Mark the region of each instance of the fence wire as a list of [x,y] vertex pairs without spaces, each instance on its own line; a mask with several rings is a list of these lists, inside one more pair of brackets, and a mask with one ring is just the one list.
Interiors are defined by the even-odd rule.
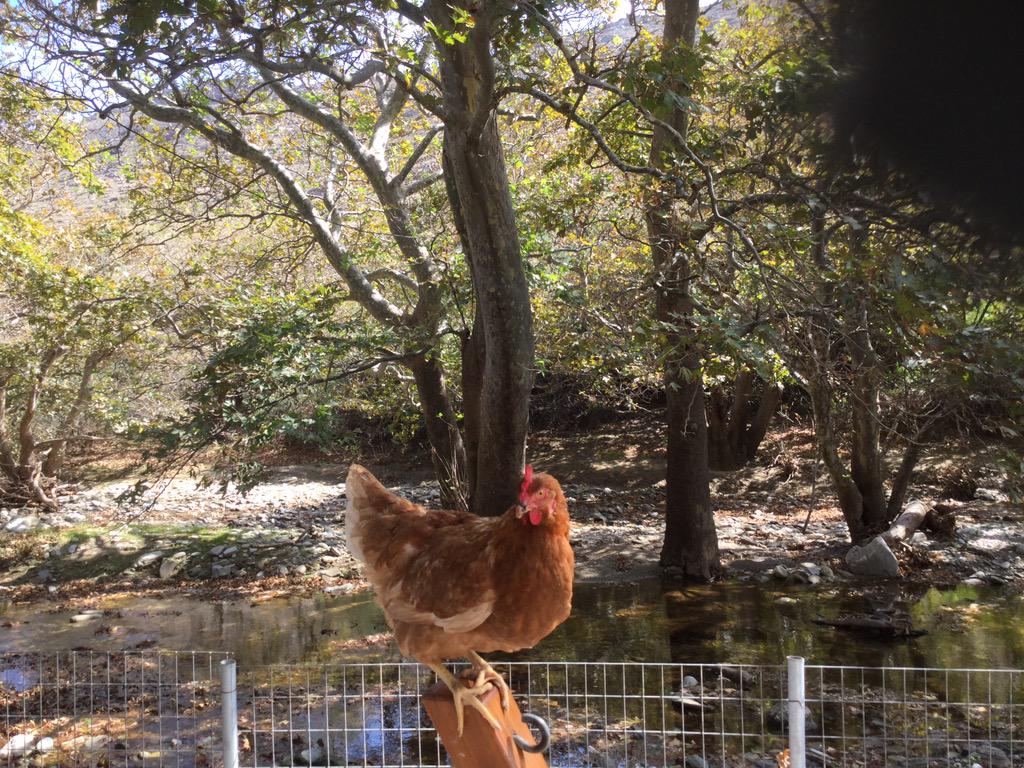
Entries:
[[911,768],[947,768],[979,766],[986,768],[1007,768],[1024,765],[1024,673],[1018,670],[972,669],[886,668],[850,666],[807,666],[805,685],[807,713],[805,721],[809,763],[846,766],[907,766]]
[[[504,662],[493,665],[508,681],[522,710],[545,717],[552,729],[549,765],[565,768],[712,767],[774,768],[787,763],[788,700],[799,693],[787,691],[785,666],[553,662]],[[0,766],[223,766],[218,667],[223,654],[146,652],[125,654],[0,655]],[[804,692],[807,766],[932,768],[1024,768],[1024,671],[854,667],[806,665]],[[309,765],[405,767],[446,765],[446,756],[419,698],[436,681],[432,672],[413,663],[367,663],[330,666],[278,666],[239,670],[237,691],[239,765],[255,768]]]
[[144,767],[173,766],[183,768],[216,765],[220,758],[219,691],[216,666],[227,654],[158,652],[101,653],[85,651],[54,654],[0,654],[0,766],[119,766]]
[[[783,668],[707,665],[516,662],[493,665],[507,680],[522,710],[541,715],[552,727],[551,766],[671,766],[683,764],[691,755],[731,765],[748,753],[769,756],[782,751],[785,746]],[[436,682],[432,673],[414,664],[351,664],[312,671],[303,667],[274,667],[269,680],[251,686],[247,700],[239,700],[242,726],[241,764],[255,766],[326,764],[396,767],[445,764],[443,750],[419,704],[420,695]]]

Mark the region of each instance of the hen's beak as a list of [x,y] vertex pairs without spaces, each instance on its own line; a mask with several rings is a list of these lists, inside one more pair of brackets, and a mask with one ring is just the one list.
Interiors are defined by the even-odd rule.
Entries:
[[517,519],[522,518],[525,514],[527,510],[527,506],[525,502],[521,499],[516,502],[517,511],[516,509],[516,515]]

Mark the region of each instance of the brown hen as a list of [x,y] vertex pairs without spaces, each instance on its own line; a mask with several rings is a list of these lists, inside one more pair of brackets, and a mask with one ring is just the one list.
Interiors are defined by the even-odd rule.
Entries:
[[[366,565],[366,572],[403,654],[429,666],[453,693],[461,736],[464,704],[476,708],[494,727],[501,728],[477,697],[495,684],[501,692],[503,707],[508,708],[508,686],[477,652],[512,651],[532,647],[569,617],[575,559],[569,541],[569,518],[565,497],[556,479],[544,473],[534,475],[528,466],[521,488],[519,502],[499,517],[479,517],[463,511],[430,510],[390,493],[366,468],[352,464],[347,479],[346,535],[350,552]],[[459,683],[442,662],[453,657],[469,659],[475,680],[469,689]]]

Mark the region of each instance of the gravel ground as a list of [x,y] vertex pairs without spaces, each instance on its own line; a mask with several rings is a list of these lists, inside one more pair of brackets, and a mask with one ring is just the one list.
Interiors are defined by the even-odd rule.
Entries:
[[[345,465],[320,464],[275,467],[267,482],[244,496],[229,488],[226,493],[188,477],[174,478],[124,506],[116,500],[132,483],[125,481],[105,484],[68,497],[57,515],[38,516],[14,509],[0,509],[0,530],[34,539],[37,544],[0,576],[0,594],[29,598],[47,592],[68,594],[76,591],[235,591],[272,593],[280,589],[345,590],[361,587],[360,567],[348,553],[343,540]],[[725,578],[819,582],[857,578],[845,571],[846,529],[834,499],[790,465],[776,462],[717,477],[713,492]],[[663,482],[622,490],[568,481],[564,485],[574,522],[572,539],[577,558],[577,579],[582,582],[634,581],[661,574],[657,561],[662,533]],[[968,581],[1002,584],[1024,582],[1024,514],[997,490],[980,489],[971,502],[947,502],[957,507],[958,529],[954,536],[939,540],[923,535],[896,551],[904,578],[942,585]],[[394,492],[431,507],[438,503],[437,488],[429,482],[391,484]]]

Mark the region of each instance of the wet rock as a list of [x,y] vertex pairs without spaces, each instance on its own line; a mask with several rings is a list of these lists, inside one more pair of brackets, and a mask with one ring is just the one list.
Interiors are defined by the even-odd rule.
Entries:
[[355,589],[355,585],[346,583],[346,584],[326,586],[323,591],[327,594],[346,594],[353,591]]
[[683,678],[682,683],[683,688],[693,688],[699,685],[698,681],[695,677],[687,675]]
[[[766,713],[766,721],[772,725],[784,729],[788,727],[788,705],[781,702],[775,702]],[[817,725],[816,721],[810,711],[805,711],[805,729],[810,730],[815,729]]]
[[799,565],[801,569],[810,576],[816,576],[820,577],[822,574],[822,567],[812,562],[804,562]]
[[223,553],[226,548],[226,545],[218,545],[211,548],[209,552],[211,556],[218,557]]
[[687,757],[684,763],[685,768],[709,768],[709,764],[701,756],[692,755]]
[[177,552],[165,558],[161,562],[159,574],[161,579],[169,579],[178,575],[185,567],[189,555],[185,552]]
[[686,695],[685,691],[680,695],[676,696],[671,699],[671,705],[677,710],[681,711],[686,710],[701,711],[705,710],[707,705],[699,699]]
[[863,576],[889,578],[898,577],[900,573],[899,562],[883,538],[879,536],[862,546],[855,546],[850,549],[845,558],[846,565],[852,573]]
[[312,766],[321,765],[328,765],[327,756],[323,748],[318,743],[307,749],[302,750],[299,755],[299,761],[303,764]]
[[102,612],[97,610],[91,610],[73,615],[70,619],[70,623],[83,623],[103,616]]
[[992,745],[981,743],[971,744],[970,750],[964,749],[962,754],[977,763],[981,763],[988,768],[1012,768],[1010,759],[1005,752],[1001,749]]

